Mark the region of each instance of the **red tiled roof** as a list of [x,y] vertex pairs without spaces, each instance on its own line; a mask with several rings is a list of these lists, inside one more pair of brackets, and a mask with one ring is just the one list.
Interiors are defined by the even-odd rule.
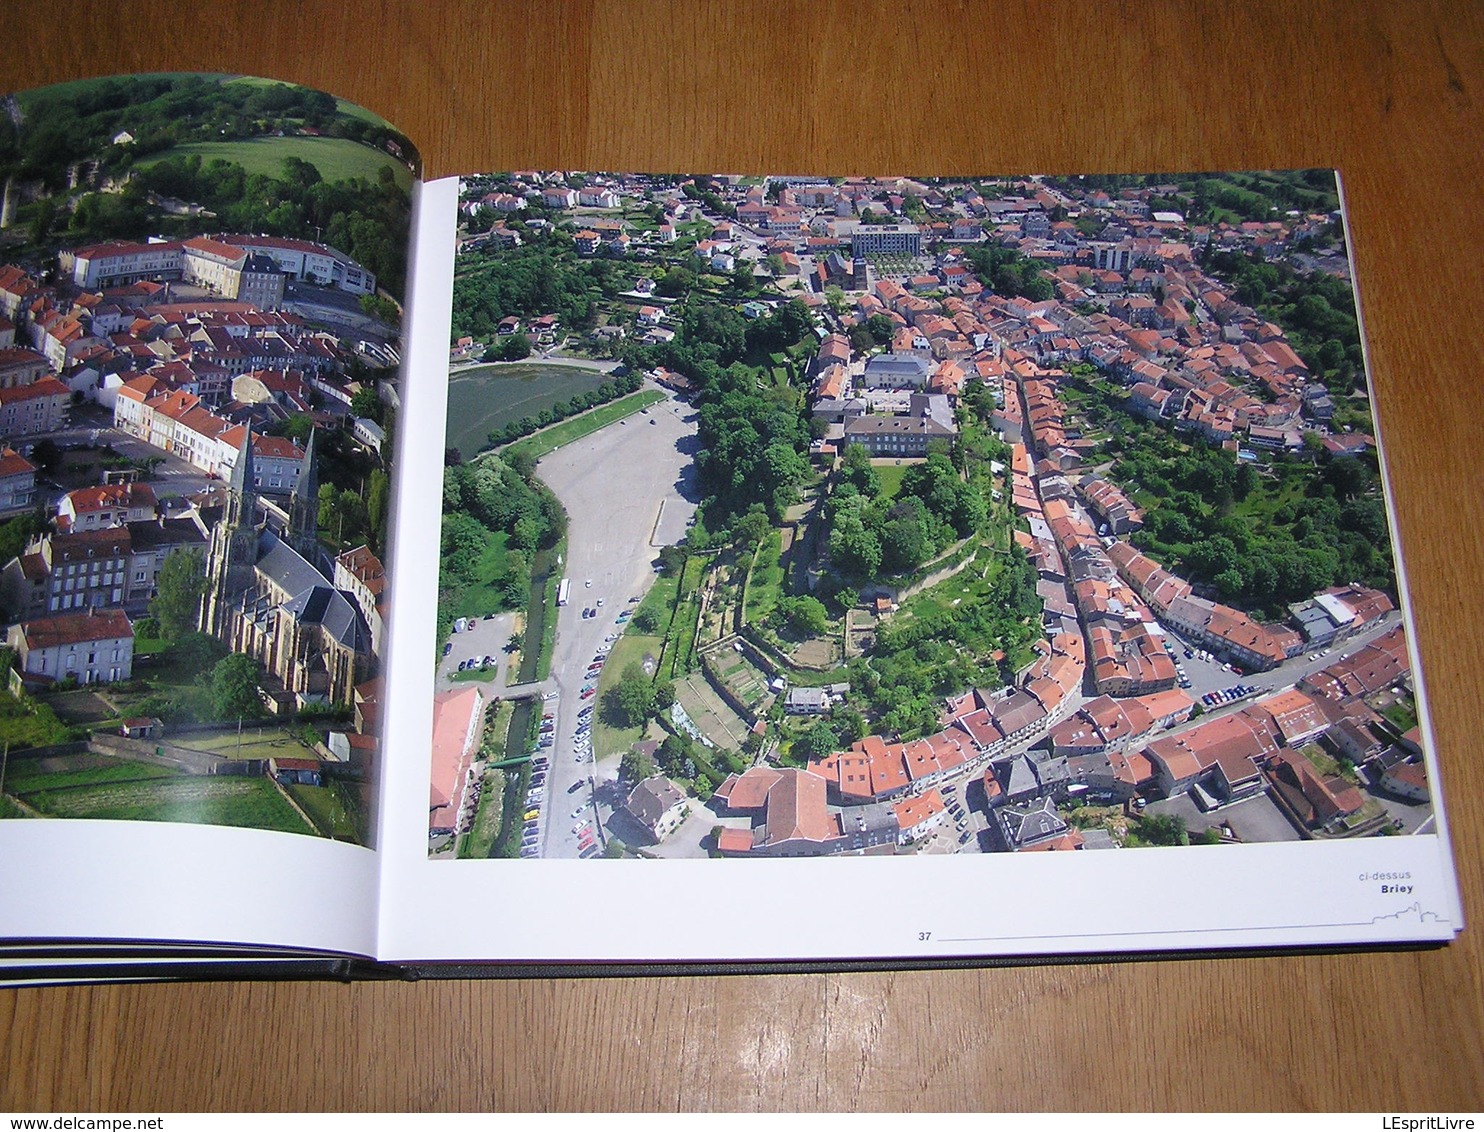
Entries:
[[127,616],[119,609],[105,609],[84,613],[63,614],[22,623],[19,627],[28,648],[34,650],[106,639],[132,639],[134,634]]
[[456,804],[462,793],[463,781],[469,764],[466,752],[469,733],[478,725],[483,696],[476,687],[436,694],[434,698],[435,721],[432,742],[432,764],[430,780],[430,809]]
[[5,447],[0,453],[0,477],[6,477],[28,473],[35,473],[36,467],[31,462],[9,447]]

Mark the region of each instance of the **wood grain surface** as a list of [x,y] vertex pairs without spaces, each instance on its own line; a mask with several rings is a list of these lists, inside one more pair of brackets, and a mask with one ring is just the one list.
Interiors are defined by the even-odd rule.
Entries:
[[[1484,408],[1481,121],[1484,96],[1484,14],[1479,3],[1156,3],[1110,2],[468,3],[157,2],[9,6],[0,90],[118,71],[233,70],[323,87],[380,112],[422,145],[428,176],[502,168],[941,173],[1182,170],[1337,165],[1344,174],[1370,351],[1467,912],[1484,916],[1484,563]],[[949,972],[398,984],[209,984],[0,992],[0,1110],[354,1109],[1484,1109],[1484,927],[1476,922],[1455,945],[1437,951],[1050,966]]]

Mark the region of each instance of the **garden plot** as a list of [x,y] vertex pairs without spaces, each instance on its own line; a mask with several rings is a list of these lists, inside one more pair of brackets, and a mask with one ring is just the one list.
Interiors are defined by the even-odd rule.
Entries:
[[714,671],[732,694],[756,716],[763,713],[769,692],[766,674],[749,661],[744,654],[730,648],[716,650],[708,657]]
[[676,698],[698,728],[719,747],[740,750],[750,730],[749,725],[726,704],[701,674],[691,674],[676,683]]

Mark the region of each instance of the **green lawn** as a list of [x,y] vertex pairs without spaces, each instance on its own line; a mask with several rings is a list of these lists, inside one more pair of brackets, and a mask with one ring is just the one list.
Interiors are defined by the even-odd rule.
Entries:
[[917,461],[911,463],[893,462],[882,462],[872,461],[872,467],[881,486],[882,494],[889,499],[894,499],[899,492],[906,473]]
[[[549,676],[555,643],[558,619],[557,602],[560,586],[560,571],[554,568],[556,562],[565,560],[567,545],[564,536],[555,548],[538,553],[533,573],[532,600],[528,609],[525,631],[526,643],[520,666],[520,677],[523,681],[544,680]],[[535,654],[531,650],[531,641],[539,635],[539,645]],[[538,584],[540,593],[537,601]]]
[[106,763],[70,771],[48,772],[35,760],[16,759],[9,761],[5,781],[8,792],[24,795],[31,790],[54,790],[91,787],[172,777],[177,773],[169,768],[148,763],[110,759]]
[[191,750],[214,753],[225,758],[259,759],[276,758],[316,758],[299,740],[297,736],[278,728],[260,728],[249,724],[244,726],[240,737],[236,729],[183,738],[171,736],[168,742]]
[[479,802],[470,833],[460,836],[457,851],[458,859],[486,859],[500,833],[503,807],[503,796],[507,775],[501,770],[490,770],[485,773]]
[[1309,743],[1300,748],[1298,753],[1306,757],[1318,774],[1328,777],[1339,776],[1353,784],[1358,783],[1358,778],[1353,769],[1342,765],[1315,743]]
[[343,796],[344,788],[340,783],[333,783],[319,787],[297,784],[286,787],[288,792],[317,825],[321,833],[332,831],[335,839],[360,842],[360,837],[353,821],[354,805]]
[[604,693],[618,683],[624,670],[631,664],[641,665],[645,654],[660,658],[664,637],[631,631],[622,635],[610,654],[600,676],[597,695],[586,702],[598,705],[593,713],[593,754],[599,759],[611,754],[620,754],[643,736],[643,726],[630,728],[614,727],[604,721],[601,702]]
[[502,450],[507,452],[524,451],[537,459],[554,450],[599,430],[619,420],[665,399],[665,394],[652,390],[641,390],[563,421],[513,443]]
[[1401,732],[1405,733],[1418,724],[1418,719],[1414,705],[1399,701],[1382,710],[1381,714]]
[[1262,524],[1271,523],[1276,512],[1285,505],[1298,503],[1306,499],[1307,475],[1291,474],[1282,482],[1275,482],[1266,478],[1259,480],[1258,486],[1251,491],[1245,499],[1233,506],[1234,513],[1247,520]]
[[775,529],[769,532],[755,554],[748,577],[744,614],[745,620],[750,624],[760,621],[774,609],[783,595],[784,570],[781,564],[781,533]]
[[706,557],[693,555],[687,561],[680,583],[680,594],[670,635],[672,647],[666,652],[659,675],[663,678],[672,679],[691,670],[691,656],[698,628],[699,604],[694,596],[711,561]]
[[71,775],[37,776],[27,783],[25,790],[6,788],[42,813],[50,817],[180,822],[243,827],[306,834],[313,832],[266,778],[138,774],[137,764],[129,764],[134,773],[130,781],[104,781],[89,785],[57,785],[52,779],[66,780]]
[[474,683],[486,683],[495,679],[498,673],[498,667],[493,665],[487,669],[477,668],[453,673],[450,678],[453,682]]
[[513,703],[503,700],[497,703],[486,707],[486,716],[480,750],[477,757],[485,762],[499,762],[504,758],[507,748],[507,734],[513,711]]
[[284,158],[296,157],[315,166],[325,181],[330,182],[359,178],[375,183],[381,168],[390,168],[399,187],[410,191],[412,177],[407,167],[386,153],[344,138],[286,136],[254,138],[221,142],[186,143],[150,156],[137,164],[143,169],[164,160],[177,157],[200,156],[203,166],[218,159],[242,165],[248,174],[264,174],[275,178],[282,175]]
[[658,575],[636,610],[635,617],[642,611],[653,611],[657,624],[662,631],[669,623],[673,613],[680,582],[679,576],[668,573]]

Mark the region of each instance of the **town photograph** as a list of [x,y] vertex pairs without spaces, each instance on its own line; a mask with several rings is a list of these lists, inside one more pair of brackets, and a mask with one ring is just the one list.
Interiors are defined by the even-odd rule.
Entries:
[[462,179],[452,318],[428,844],[432,859],[769,857],[1112,850],[1426,834],[1435,829],[1336,178],[1329,170],[946,179],[519,172]]
[[401,317],[415,150],[382,120],[322,93],[266,80],[216,75],[160,75],[83,81],[6,97],[0,133],[0,610],[6,629],[0,664],[0,817],[160,820],[251,827],[370,844],[379,741],[386,556]]

